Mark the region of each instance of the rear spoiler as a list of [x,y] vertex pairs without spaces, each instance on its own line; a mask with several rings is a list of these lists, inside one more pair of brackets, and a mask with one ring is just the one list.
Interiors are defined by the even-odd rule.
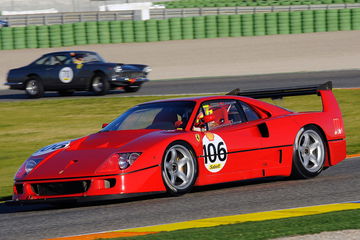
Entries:
[[332,90],[332,83],[333,82],[329,81],[323,84],[313,85],[297,86],[285,88],[271,88],[260,90],[251,91],[247,91],[241,92],[239,88],[237,88],[233,90],[226,94],[227,95],[233,95],[249,97],[258,99],[261,98],[265,98],[280,99],[284,97],[290,96],[294,96],[307,95],[317,94],[319,90]]

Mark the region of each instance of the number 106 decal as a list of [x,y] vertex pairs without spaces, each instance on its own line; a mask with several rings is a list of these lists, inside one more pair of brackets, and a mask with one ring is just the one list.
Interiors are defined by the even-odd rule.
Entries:
[[213,172],[218,172],[225,166],[227,158],[227,149],[226,145],[224,141],[219,135],[211,133],[206,133],[204,137],[203,138],[203,148],[204,162],[206,167],[208,171]]

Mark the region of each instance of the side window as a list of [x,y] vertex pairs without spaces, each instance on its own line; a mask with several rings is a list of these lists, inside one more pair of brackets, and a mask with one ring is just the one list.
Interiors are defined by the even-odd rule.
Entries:
[[49,57],[46,57],[42,58],[36,61],[35,63],[38,65],[50,65],[50,58]]
[[231,100],[218,100],[214,101],[208,101],[203,103],[200,108],[195,121],[193,128],[194,131],[205,131],[210,130],[221,127],[227,126],[244,122],[245,120],[242,110],[237,101]]
[[256,113],[254,109],[253,109],[247,104],[243,102],[240,103],[243,110],[245,114],[248,121],[251,121],[256,120],[260,118],[257,113]]
[[57,55],[53,57],[52,65],[62,65],[64,64],[66,59],[67,59],[67,57],[63,55]]

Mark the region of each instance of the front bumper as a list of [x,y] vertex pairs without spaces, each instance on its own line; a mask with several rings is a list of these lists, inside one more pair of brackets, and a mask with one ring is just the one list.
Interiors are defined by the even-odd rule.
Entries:
[[[104,199],[123,198],[137,194],[163,192],[166,190],[162,182],[161,170],[158,164],[150,167],[145,168],[126,173],[86,177],[80,177],[56,179],[24,180],[17,180],[14,185],[12,201],[20,203],[25,202],[53,202],[51,201],[60,202],[67,200],[79,202],[80,201],[90,201],[99,197]],[[140,178],[144,181],[139,181]]]
[[5,86],[9,86],[11,90],[12,89],[23,90],[25,87],[24,83],[22,82],[8,82],[4,83]]
[[72,197],[49,198],[40,199],[28,200],[13,200],[5,201],[6,206],[7,205],[20,205],[43,204],[67,204],[86,203],[115,200],[122,199],[127,199],[132,198],[141,197],[165,193],[167,191],[156,191],[152,192],[131,193],[125,194],[118,194],[104,195],[94,196]]
[[123,86],[137,85],[138,86],[144,83],[149,81],[149,79],[144,77],[145,78],[133,78],[125,77],[113,76],[110,81],[111,85],[118,86],[120,87]]

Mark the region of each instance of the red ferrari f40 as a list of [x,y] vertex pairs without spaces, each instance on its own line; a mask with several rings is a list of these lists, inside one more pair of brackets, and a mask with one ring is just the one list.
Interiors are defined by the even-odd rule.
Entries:
[[[109,199],[164,192],[174,195],[183,194],[190,191],[192,187],[240,180],[273,176],[292,176],[298,178],[309,178],[317,176],[323,169],[335,165],[346,157],[346,146],[343,122],[339,106],[332,92],[332,83],[328,82],[320,85],[261,90],[249,92],[232,91],[228,95],[195,97],[148,102],[132,107],[98,132],[78,139],[61,142],[42,148],[31,155],[22,165],[15,176],[13,202],[32,202],[41,200],[88,200],[100,198]],[[321,112],[294,112],[257,99],[260,98],[277,98],[308,94],[316,94],[320,96],[323,107]]]

